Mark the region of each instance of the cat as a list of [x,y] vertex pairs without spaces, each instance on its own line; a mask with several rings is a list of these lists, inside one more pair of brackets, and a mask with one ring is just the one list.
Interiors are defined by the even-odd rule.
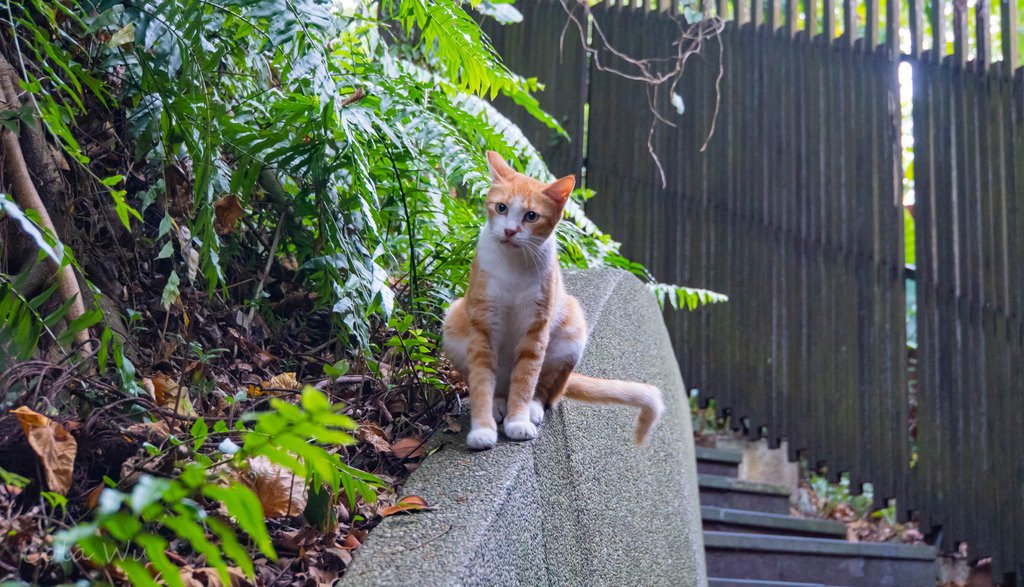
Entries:
[[504,434],[513,441],[535,439],[546,408],[554,407],[563,396],[588,402],[621,404],[640,408],[634,436],[637,444],[647,444],[652,428],[665,409],[660,389],[649,384],[591,378],[573,372],[583,353],[588,337],[588,327],[579,301],[565,291],[557,256],[555,231],[576,181],[572,174],[547,184],[514,171],[494,150],[486,153],[492,181],[486,200],[487,221],[481,229],[465,296],[452,303],[446,314],[443,331],[443,350],[468,383],[471,409],[471,428],[466,439],[470,449],[487,450],[497,445],[497,421],[503,421]]

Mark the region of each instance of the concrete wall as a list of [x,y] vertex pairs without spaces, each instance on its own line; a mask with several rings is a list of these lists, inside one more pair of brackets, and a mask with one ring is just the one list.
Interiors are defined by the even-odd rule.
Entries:
[[567,274],[567,287],[583,303],[592,331],[591,343],[578,370],[592,376],[637,380],[654,384],[664,390],[667,408],[649,447],[637,447],[631,442],[636,410],[623,407],[586,405],[567,400],[546,419],[535,442],[513,443],[501,436],[497,449],[476,454],[465,449],[464,434],[440,438],[443,447],[428,458],[407,482],[403,493],[420,495],[438,510],[384,519],[358,551],[342,585],[647,585],[704,586],[706,582],[691,422],[684,387],[659,308],[645,285],[623,271],[601,270]]

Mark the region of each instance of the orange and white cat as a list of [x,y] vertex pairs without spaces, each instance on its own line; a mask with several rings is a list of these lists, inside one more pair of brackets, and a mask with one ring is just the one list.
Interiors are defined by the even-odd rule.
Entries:
[[572,175],[547,184],[516,172],[496,153],[486,152],[493,180],[486,199],[487,223],[482,227],[465,297],[455,301],[448,310],[444,326],[444,350],[469,385],[472,424],[467,440],[469,448],[480,450],[493,448],[497,442],[497,422],[503,420],[504,434],[513,441],[535,439],[546,408],[552,407],[564,396],[582,401],[622,404],[641,408],[634,435],[637,444],[645,444],[664,407],[659,388],[641,383],[599,379],[573,373],[587,343],[588,329],[579,302],[565,291],[557,256],[555,231],[576,180]]

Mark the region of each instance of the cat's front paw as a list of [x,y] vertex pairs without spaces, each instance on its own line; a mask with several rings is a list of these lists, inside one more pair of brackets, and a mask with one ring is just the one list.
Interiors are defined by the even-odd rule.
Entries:
[[470,449],[477,450],[486,450],[494,448],[497,443],[497,431],[489,428],[474,428],[467,434],[467,445]]
[[528,406],[529,410],[529,416],[530,422],[537,426],[539,426],[544,420],[544,407],[538,400],[531,400]]
[[536,427],[530,420],[520,420],[514,421],[506,420],[504,424],[504,433],[510,439],[519,441],[535,439],[539,435]]

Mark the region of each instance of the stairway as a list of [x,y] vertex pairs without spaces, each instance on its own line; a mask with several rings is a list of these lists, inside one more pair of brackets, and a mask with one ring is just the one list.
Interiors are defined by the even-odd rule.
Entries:
[[847,541],[845,525],[837,521],[802,518],[789,515],[790,490],[782,486],[737,479],[742,454],[737,451],[697,447],[696,452],[709,587],[934,587],[938,571],[935,547],[889,543],[853,543]]

